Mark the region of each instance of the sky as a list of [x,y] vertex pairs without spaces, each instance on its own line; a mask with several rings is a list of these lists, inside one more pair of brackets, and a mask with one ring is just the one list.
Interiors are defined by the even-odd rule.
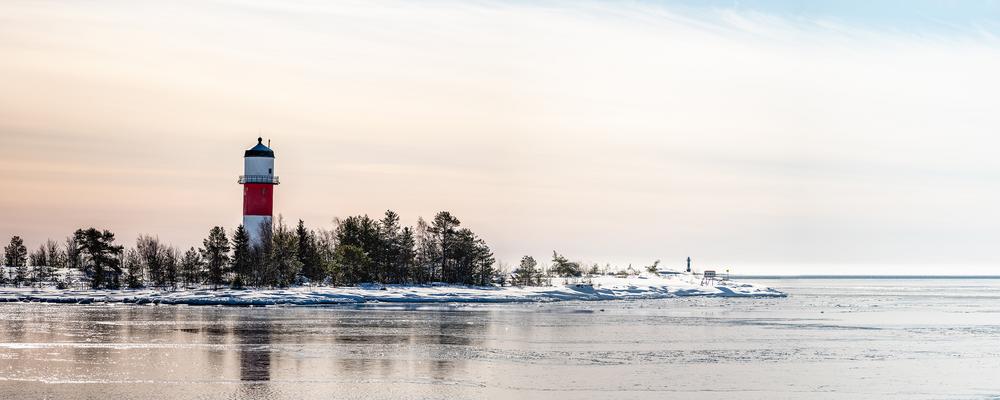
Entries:
[[236,1],[93,1],[5,0],[0,5],[0,237],[20,235],[33,247],[82,227],[110,228],[125,245],[148,233],[183,248],[198,245],[213,225],[235,228],[241,221],[242,152],[263,136],[277,153],[275,211],[291,224],[301,218],[312,228],[332,229],[334,218],[396,210],[408,225],[446,209],[486,240],[502,263],[513,266],[523,254],[548,261],[553,250],[584,263],[643,266],[659,258],[666,268],[680,268],[689,255],[697,268],[727,269],[741,274],[1000,274],[1000,159],[995,155],[1000,143],[1000,3],[993,1],[628,1]]

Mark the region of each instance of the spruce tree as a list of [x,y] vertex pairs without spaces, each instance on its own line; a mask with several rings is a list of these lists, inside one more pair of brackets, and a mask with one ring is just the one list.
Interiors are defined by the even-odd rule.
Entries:
[[379,255],[383,253],[379,222],[372,219],[366,215],[362,216],[351,216],[339,222],[335,232],[338,246],[353,246],[364,253],[369,262],[362,264],[366,269],[360,271],[355,271],[357,282],[375,282],[379,274],[377,262]]
[[279,216],[278,224],[273,230],[271,250],[268,259],[269,263],[268,284],[272,286],[284,287],[293,284],[297,275],[300,273],[302,265],[298,258],[298,239],[294,232],[290,231]]
[[180,269],[182,281],[185,286],[190,286],[202,282],[202,275],[203,261],[199,251],[192,247],[185,252],[180,264]]
[[272,261],[272,256],[274,229],[272,223],[265,223],[260,225],[259,238],[259,242],[255,243],[251,243],[251,284],[256,287],[274,286],[274,269]]
[[317,282],[322,280],[325,274],[322,256],[319,247],[319,240],[315,232],[310,231],[305,227],[304,222],[300,219],[297,226],[296,233],[298,244],[298,259],[302,266],[301,274],[312,282]]
[[250,284],[249,279],[251,268],[251,252],[248,234],[243,225],[239,225],[233,234],[232,243],[233,256],[232,259],[232,268],[234,275],[232,286],[235,288],[242,288]]
[[437,269],[438,274],[437,278],[445,282],[453,283],[456,281],[451,261],[454,256],[452,253],[455,246],[454,239],[457,228],[461,222],[447,211],[442,211],[436,214],[428,230],[432,234],[433,242],[437,250],[438,262]]
[[376,252],[377,272],[375,279],[380,282],[395,283],[401,283],[403,279],[403,267],[400,263],[400,257],[402,250],[400,241],[401,229],[399,223],[399,216],[393,210],[387,210],[383,218],[379,224],[379,239],[380,243]]
[[230,250],[229,241],[222,227],[216,226],[211,229],[208,237],[203,242],[203,247],[200,251],[205,263],[207,264],[207,281],[215,289],[224,282],[225,269],[229,264],[230,258],[229,254]]
[[490,284],[495,275],[493,255],[488,246],[469,229],[464,228],[456,231],[452,242],[450,254],[450,273],[446,277],[446,282],[474,285],[486,285]]
[[27,270],[27,249],[20,237],[15,235],[10,239],[10,243],[5,248],[5,265],[9,268],[14,268],[14,273],[13,282],[17,287],[26,280]]
[[532,256],[524,255],[521,260],[519,266],[513,273],[515,277],[514,280],[514,284],[522,286],[530,286],[537,285],[540,281],[541,275],[540,271],[536,268],[537,264],[536,260]]
[[295,232],[297,244],[297,250],[296,254],[298,260],[302,266],[302,271],[304,276],[306,271],[311,268],[306,263],[310,260],[307,260],[309,243],[309,230],[305,227],[303,219],[299,219]]
[[446,282],[453,283],[471,284],[475,283],[473,278],[474,272],[474,259],[475,236],[470,230],[462,228],[456,232],[452,241],[451,249],[449,256],[453,259],[450,263],[450,271],[446,278]]
[[372,262],[365,252],[359,247],[355,245],[338,245],[335,249],[333,257],[332,269],[330,273],[336,284],[350,286],[367,281],[367,272],[370,268]]
[[47,249],[43,243],[39,248],[29,254],[29,264],[31,267],[30,281],[35,282],[40,282],[47,278],[46,270],[48,261]]
[[180,253],[179,250],[172,246],[166,246],[162,253],[162,273],[164,284],[172,289],[176,288],[178,282]]
[[396,268],[399,278],[398,283],[411,283],[417,281],[418,277],[411,275],[416,269],[416,244],[413,230],[409,227],[404,227],[401,231],[397,238],[397,250],[395,262]]
[[472,268],[472,277],[473,283],[482,286],[490,285],[500,272],[495,267],[495,259],[493,253],[484,240],[473,235],[474,239],[471,258]]

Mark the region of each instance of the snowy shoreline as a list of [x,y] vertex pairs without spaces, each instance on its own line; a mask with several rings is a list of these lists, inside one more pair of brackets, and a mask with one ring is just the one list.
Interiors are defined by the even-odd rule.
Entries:
[[530,287],[481,287],[438,284],[424,285],[375,285],[355,287],[294,287],[282,289],[248,289],[244,290],[226,289],[213,290],[209,288],[166,290],[151,289],[123,290],[60,290],[52,288],[0,288],[0,302],[35,302],[77,304],[108,303],[254,306],[279,305],[318,305],[376,303],[507,303],[644,299],[652,299],[694,296],[725,297],[786,297],[784,293],[764,286],[733,281],[717,281],[703,286],[699,277],[684,274],[668,276],[641,276],[624,278],[608,276],[572,279],[554,278],[552,286]]

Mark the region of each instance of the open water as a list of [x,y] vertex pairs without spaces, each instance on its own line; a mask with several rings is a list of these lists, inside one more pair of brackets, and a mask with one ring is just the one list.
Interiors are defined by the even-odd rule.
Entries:
[[290,399],[333,398],[384,399],[443,398],[551,399],[564,398],[647,399],[679,398],[802,399],[1000,399],[1000,279],[755,279],[788,293],[788,298],[683,298],[658,300],[497,305],[386,305],[252,308],[131,305],[0,304],[0,399]]

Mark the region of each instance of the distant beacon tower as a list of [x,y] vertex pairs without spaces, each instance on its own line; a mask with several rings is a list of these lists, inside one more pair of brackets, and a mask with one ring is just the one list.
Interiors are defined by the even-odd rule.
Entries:
[[258,137],[258,143],[252,148],[245,151],[244,160],[244,175],[240,175],[239,182],[244,186],[243,207],[243,224],[248,234],[251,245],[260,245],[262,236],[262,229],[271,224],[273,212],[273,186],[279,184],[278,176],[274,176],[274,152],[268,147],[262,144],[262,138]]

